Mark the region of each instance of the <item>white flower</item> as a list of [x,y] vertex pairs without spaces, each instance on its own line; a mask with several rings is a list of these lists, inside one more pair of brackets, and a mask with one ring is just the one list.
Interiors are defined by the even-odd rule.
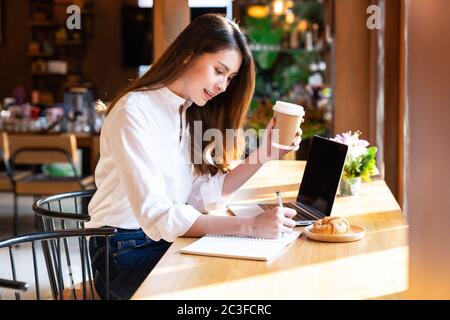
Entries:
[[367,146],[370,144],[365,140],[359,139],[360,131],[353,133],[349,131],[336,136],[333,140],[344,144],[348,145],[348,149],[347,160],[350,162],[367,153]]
[[355,145],[353,146],[349,146],[348,154],[347,155],[350,161],[356,159],[361,156],[367,153],[367,148],[361,145]]

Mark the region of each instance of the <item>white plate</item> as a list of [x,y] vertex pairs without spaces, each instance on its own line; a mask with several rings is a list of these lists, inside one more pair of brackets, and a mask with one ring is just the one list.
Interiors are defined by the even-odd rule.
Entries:
[[362,226],[356,225],[350,225],[350,232],[344,235],[332,235],[315,233],[311,231],[314,225],[310,225],[304,228],[304,232],[308,238],[319,241],[328,242],[349,242],[356,241],[362,239],[365,235],[365,230]]

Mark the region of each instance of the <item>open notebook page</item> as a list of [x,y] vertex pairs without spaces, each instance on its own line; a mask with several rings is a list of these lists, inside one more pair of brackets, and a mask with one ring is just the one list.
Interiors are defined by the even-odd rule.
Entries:
[[276,239],[268,239],[234,236],[206,235],[187,246],[181,249],[181,253],[200,255],[235,258],[257,260],[270,260],[276,257],[286,247],[294,241],[300,236],[301,232],[293,232],[283,234],[283,237]]

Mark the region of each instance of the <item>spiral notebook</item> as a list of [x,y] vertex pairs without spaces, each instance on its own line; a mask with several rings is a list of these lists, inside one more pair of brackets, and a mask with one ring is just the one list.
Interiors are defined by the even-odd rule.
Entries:
[[282,238],[274,239],[252,238],[250,237],[236,236],[206,235],[180,250],[181,253],[199,255],[233,258],[256,260],[270,260],[276,257],[286,247],[296,240],[300,236],[301,232],[291,232],[293,233],[284,234]]

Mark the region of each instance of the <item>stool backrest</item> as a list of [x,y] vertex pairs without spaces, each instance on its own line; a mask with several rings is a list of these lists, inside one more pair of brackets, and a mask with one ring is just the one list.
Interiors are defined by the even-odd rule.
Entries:
[[9,160],[9,152],[8,141],[8,137],[6,132],[0,132],[0,155],[4,161]]
[[[96,190],[83,190],[79,191],[56,194],[41,198],[33,204],[33,210],[40,219],[39,228],[43,231],[51,231],[71,229],[84,229],[84,223],[90,220],[88,212],[88,205]],[[53,244],[44,254],[44,257],[47,262],[47,267],[57,264],[57,255]],[[89,265],[91,264],[89,252],[86,250],[79,253],[84,255],[84,259]],[[58,279],[49,277],[50,282],[54,291],[57,291],[56,283]],[[91,268],[86,268],[88,278],[92,278]],[[65,248],[66,256],[69,251]],[[49,274],[52,275],[51,269]]]
[[83,223],[89,221],[90,219],[88,212],[88,205],[92,197],[96,191],[95,189],[91,189],[87,190],[83,190],[56,194],[41,198],[33,204],[33,211],[42,218],[44,230],[49,231],[65,228],[65,222],[71,222],[77,223],[78,228],[83,228]]
[[7,143],[9,150],[9,156],[12,163],[17,164],[27,165],[55,163],[73,163],[77,162],[77,146],[76,137],[72,134],[8,134]]
[[[69,299],[80,300],[95,299],[92,272],[86,272],[92,267],[85,257],[88,250],[87,237],[108,237],[116,233],[116,228],[87,228],[75,230],[62,230],[27,234],[3,240],[0,240],[0,249],[9,251],[10,263],[10,279],[5,279],[4,275],[0,280],[0,287],[15,289],[15,296],[18,301],[22,298],[19,290],[29,289],[27,285],[22,282],[25,278],[33,277],[35,296],[37,300],[50,298],[41,294],[42,281],[39,261],[43,260],[39,256],[51,252],[55,255],[54,259],[43,259],[46,265],[45,269],[50,283],[51,297],[56,300],[62,300]],[[106,241],[105,264],[107,295],[109,292],[109,254],[108,241]],[[22,248],[31,245],[31,258],[23,253],[20,254],[20,265],[16,262],[15,255],[16,247]],[[76,289],[76,285],[81,279],[81,291]],[[30,261],[24,261],[27,257]],[[19,269],[23,269],[19,275]],[[68,250],[69,246],[73,250]],[[72,238],[74,241],[69,242]]]

